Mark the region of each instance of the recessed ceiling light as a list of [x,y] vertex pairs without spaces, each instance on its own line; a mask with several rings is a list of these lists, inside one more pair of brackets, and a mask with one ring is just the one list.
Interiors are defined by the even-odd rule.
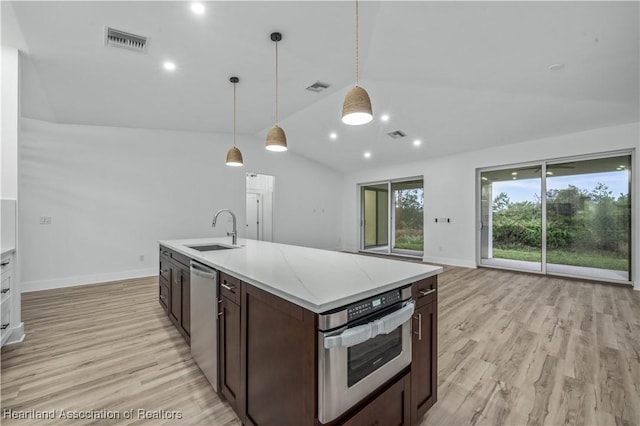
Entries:
[[338,136],[337,133],[333,132],[329,134],[329,137],[333,140],[337,139]]
[[552,171],[548,171],[547,170],[546,175],[551,176],[553,175],[553,172]]
[[621,165],[618,167],[622,168],[625,168],[625,165]]
[[372,154],[370,153],[372,152],[366,151],[368,152],[364,152],[364,157],[366,158],[370,158]]
[[557,71],[563,69],[565,66],[565,64],[561,63],[557,63],[549,66],[548,69],[552,71]]
[[618,167],[617,166],[616,170],[620,171],[624,169],[622,167]]
[[515,176],[511,179],[515,180],[518,178]]
[[513,176],[517,176],[519,174],[517,172],[513,172],[511,173]]
[[413,145],[417,147],[418,146],[420,146],[422,142],[420,141],[422,140],[416,139],[413,141]]
[[386,122],[388,121],[390,117],[388,116],[390,115],[384,114],[380,117],[381,121]]
[[203,4],[201,3],[195,2],[191,4],[191,9],[193,13],[200,15],[204,14],[205,10],[205,8]]
[[173,71],[177,68],[176,67],[175,63],[168,61],[167,61],[163,63],[163,68],[168,71]]
[[485,177],[480,178],[484,181],[489,180],[487,179],[489,178]]

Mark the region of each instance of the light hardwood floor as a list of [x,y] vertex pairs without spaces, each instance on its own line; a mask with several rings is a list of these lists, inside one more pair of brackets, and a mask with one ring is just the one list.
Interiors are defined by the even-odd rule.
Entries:
[[[470,424],[529,425],[640,425],[640,293],[622,287],[493,270],[447,267],[439,279],[439,400],[423,420],[422,425],[466,425]],[[1,383],[2,410],[43,410],[110,410],[122,413],[134,409],[134,420],[120,420],[122,424],[176,424],[239,425],[231,409],[217,397],[191,358],[189,348],[157,303],[157,279],[151,278],[23,294],[22,301],[27,338],[24,343],[2,348]],[[181,411],[183,420],[138,420],[137,409]],[[66,422],[10,421],[4,418],[1,424],[60,424]],[[74,421],[66,424],[113,424],[119,422]]]

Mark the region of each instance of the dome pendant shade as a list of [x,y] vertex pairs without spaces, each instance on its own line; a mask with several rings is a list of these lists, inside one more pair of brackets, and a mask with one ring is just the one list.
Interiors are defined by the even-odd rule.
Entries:
[[371,102],[368,94],[365,89],[358,86],[356,86],[348,92],[345,98],[342,111],[342,122],[349,125],[360,125],[368,123],[373,119],[372,108]]
[[243,166],[243,158],[240,150],[234,146],[228,150],[226,158],[226,165],[229,166]]
[[278,152],[287,151],[287,145],[286,136],[284,132],[278,125],[274,125],[269,131],[267,136],[266,145],[266,149],[270,151]]

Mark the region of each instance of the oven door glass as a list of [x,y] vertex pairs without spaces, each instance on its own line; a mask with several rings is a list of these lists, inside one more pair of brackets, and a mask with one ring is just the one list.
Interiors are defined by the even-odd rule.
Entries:
[[398,327],[393,331],[386,335],[379,335],[362,343],[348,348],[347,384],[349,388],[401,354],[402,350],[402,327]]

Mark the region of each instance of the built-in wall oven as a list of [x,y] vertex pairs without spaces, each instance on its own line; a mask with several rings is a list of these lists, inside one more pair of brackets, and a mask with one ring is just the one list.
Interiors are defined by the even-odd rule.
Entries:
[[333,421],[401,371],[411,363],[411,320],[414,310],[414,303],[411,299],[411,286],[384,293],[327,313],[319,315],[318,335],[318,417],[321,424]]

